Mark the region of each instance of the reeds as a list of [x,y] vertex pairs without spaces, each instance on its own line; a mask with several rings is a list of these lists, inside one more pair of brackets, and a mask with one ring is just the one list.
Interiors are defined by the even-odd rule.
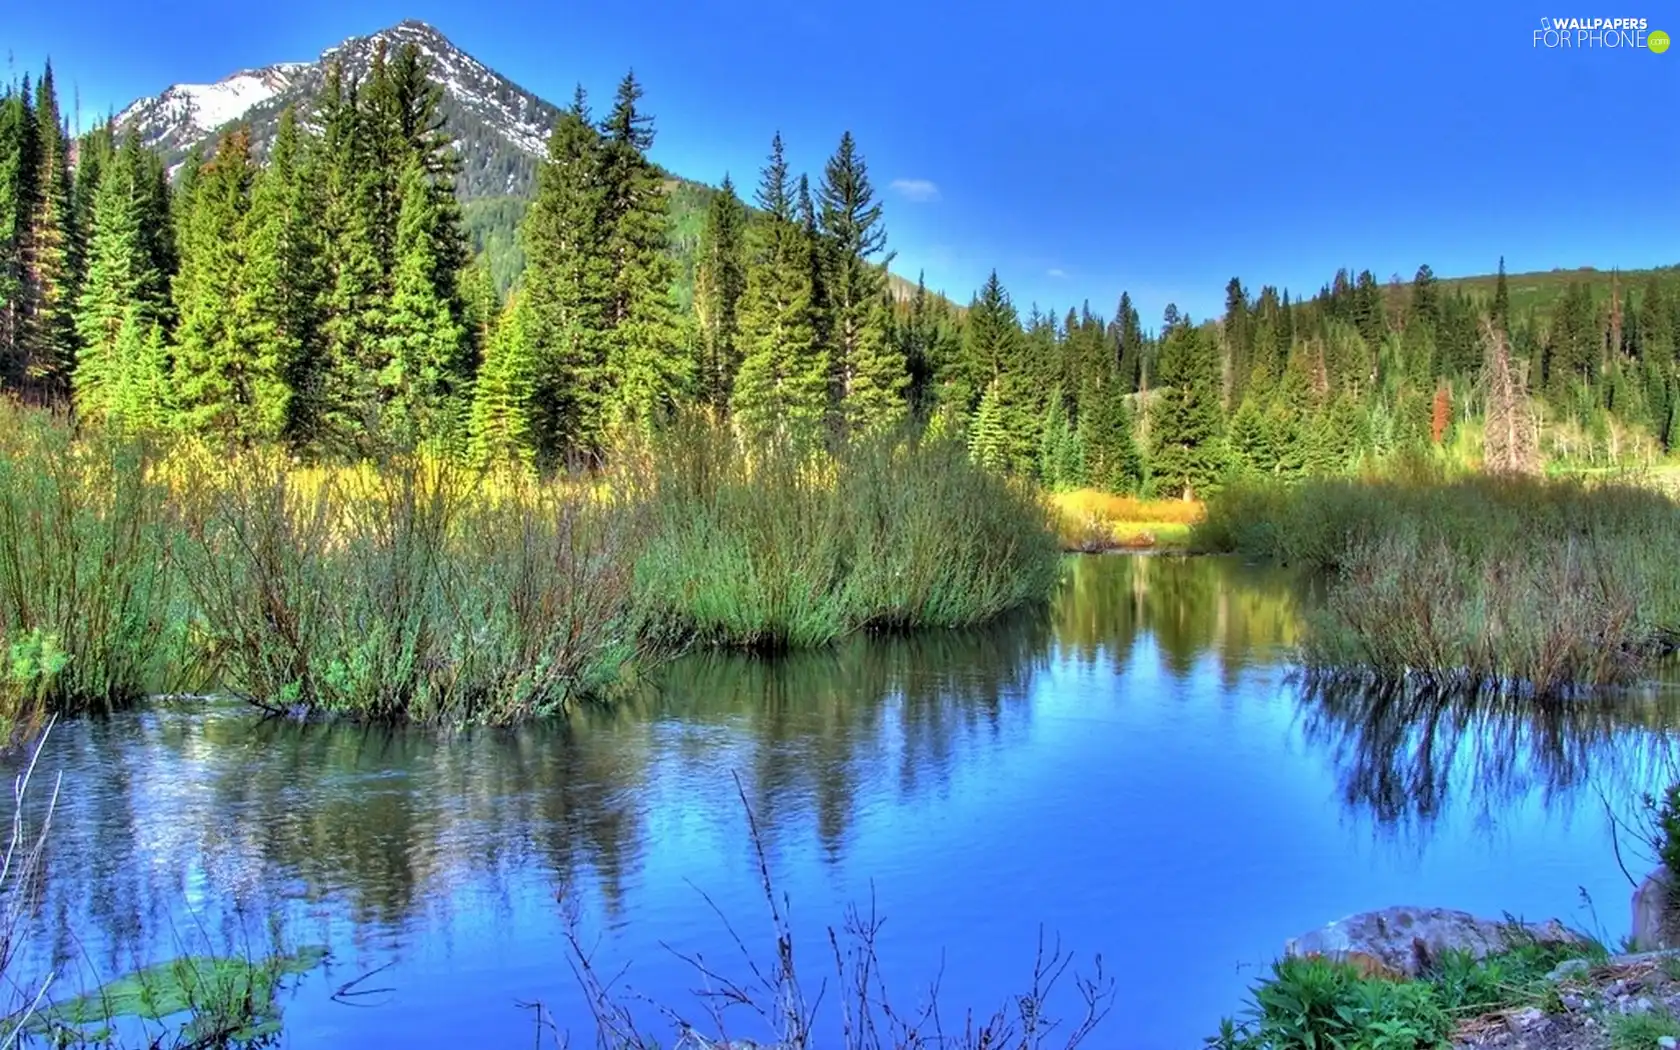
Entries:
[[1060,559],[1051,516],[1032,492],[973,466],[961,448],[948,443],[885,438],[855,443],[832,455],[811,455],[774,443],[748,450],[725,433],[677,433],[652,451],[649,488],[650,542],[637,571],[637,600],[658,631],[705,645],[777,650],[825,644],[856,630],[942,628],[979,623],[1015,607],[1048,597],[1059,579]]
[[0,658],[0,746],[43,712],[102,713],[120,707],[159,687],[170,666],[179,663],[172,522],[161,490],[147,478],[152,451],[144,444],[97,436],[74,441],[65,426],[44,416],[0,403]]
[[1507,689],[1551,697],[1581,686],[1624,685],[1647,673],[1680,636],[1680,505],[1658,492],[1627,484],[1498,477],[1473,477],[1435,484],[1323,481],[1289,489],[1248,489],[1226,492],[1212,504],[1197,541],[1209,547],[1297,564],[1320,573],[1326,584],[1323,602],[1312,616],[1303,661],[1317,674],[1373,675],[1390,681],[1406,678],[1448,688]]
[[1050,596],[1061,561],[1049,512],[1034,492],[974,467],[958,445],[886,438],[815,454],[776,445],[746,448],[728,431],[702,422],[682,423],[657,440],[618,450],[607,473],[540,479],[518,472],[484,473],[426,455],[339,467],[303,467],[277,449],[227,451],[182,441],[162,450],[99,433],[79,435],[47,416],[0,406],[0,563],[0,641],[5,645],[0,713],[18,725],[37,712],[109,711],[172,684],[231,692],[278,714],[322,713],[380,722],[501,723],[563,712],[584,699],[606,697],[635,664],[685,645],[772,649],[819,646],[861,629],[956,628]]

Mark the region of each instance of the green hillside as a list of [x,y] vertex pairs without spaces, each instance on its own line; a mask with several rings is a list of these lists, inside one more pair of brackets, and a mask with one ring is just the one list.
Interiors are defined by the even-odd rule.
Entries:
[[[1550,270],[1506,275],[1507,287],[1513,313],[1520,316],[1532,312],[1544,315],[1572,283],[1585,283],[1596,302],[1608,302],[1612,287],[1620,289],[1645,287],[1653,278],[1667,285],[1680,277],[1680,265],[1650,269],[1622,270],[1601,270],[1593,267],[1555,268]],[[1482,301],[1492,302],[1497,278],[1495,274],[1439,279],[1442,286],[1462,291]]]

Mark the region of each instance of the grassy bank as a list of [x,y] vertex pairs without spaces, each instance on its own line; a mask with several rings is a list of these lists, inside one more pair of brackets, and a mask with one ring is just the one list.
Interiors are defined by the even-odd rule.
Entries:
[[1063,549],[1070,552],[1091,553],[1120,550],[1147,550],[1180,551],[1190,549],[1193,528],[1205,515],[1205,505],[1199,501],[1175,500],[1149,500],[1111,494],[1092,489],[1054,493],[1050,499]]
[[1303,660],[1313,673],[1325,676],[1370,676],[1457,688],[1496,688],[1556,696],[1575,686],[1617,685],[1635,681],[1673,648],[1680,626],[1680,506],[1660,492],[1624,483],[1472,476],[1448,481],[1317,481],[1291,488],[1235,488],[1219,495],[1194,533],[1198,546],[1306,567],[1325,580],[1324,600],[1311,616]]
[[1335,1047],[1406,1050],[1470,1045],[1484,1029],[1505,1028],[1505,1016],[1522,1009],[1559,1009],[1560,989],[1547,975],[1564,959],[1583,958],[1598,964],[1608,957],[1601,948],[1587,949],[1524,944],[1509,952],[1478,960],[1464,952],[1445,953],[1428,972],[1416,978],[1399,980],[1365,975],[1353,966],[1316,957],[1283,959],[1275,963],[1269,976],[1253,986],[1248,1014],[1242,1021],[1227,1019],[1205,1045],[1214,1050],[1312,1050]]
[[338,468],[300,466],[278,450],[226,451],[185,443],[162,449],[101,434],[73,436],[62,421],[0,404],[0,644],[6,656],[0,710],[15,725],[47,712],[107,711],[164,688],[222,689],[276,711],[325,713],[379,721],[510,723],[606,696],[636,667],[690,645],[770,649],[822,645],[859,630],[941,628],[973,624],[1049,595],[1061,571],[1053,521],[1035,493],[972,466],[958,445],[883,439],[812,457],[785,448],[743,449],[727,431],[698,424],[678,428],[657,442],[620,450],[605,473],[539,479],[520,473],[484,473],[423,456]]

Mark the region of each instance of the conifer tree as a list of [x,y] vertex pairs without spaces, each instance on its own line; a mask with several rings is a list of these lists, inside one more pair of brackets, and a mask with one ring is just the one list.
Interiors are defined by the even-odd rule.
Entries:
[[118,332],[112,357],[114,365],[110,394],[103,404],[106,422],[122,431],[160,433],[175,426],[174,399],[167,342],[162,325],[151,312],[137,302],[130,304]]
[[24,261],[24,315],[20,341],[24,387],[35,399],[55,400],[68,393],[68,381],[75,354],[74,309],[75,302],[72,198],[66,137],[59,112],[50,63],[36,86],[34,112],[35,185],[31,195]]
[[468,461],[481,468],[500,463],[514,463],[529,466],[535,461],[531,429],[532,405],[536,379],[536,362],[524,328],[529,316],[516,294],[510,297],[484,343],[484,356],[475,385],[468,429]]
[[740,307],[746,281],[746,243],[747,213],[727,173],[720,189],[711,199],[700,236],[700,259],[696,269],[694,302],[702,357],[701,400],[720,411],[727,411],[734,379],[740,361],[738,341]]
[[106,417],[121,384],[126,363],[139,354],[159,316],[162,282],[142,230],[142,207],[147,188],[135,183],[145,172],[139,165],[111,162],[99,180],[90,216],[87,268],[75,317],[80,346],[74,373],[74,398],[77,411],[95,420]]
[[1217,353],[1202,332],[1185,320],[1178,320],[1163,336],[1158,377],[1160,388],[1157,405],[1151,409],[1152,454],[1150,460],[1151,474],[1164,493],[1192,498],[1205,491],[1218,479],[1225,465],[1222,441],[1222,414],[1219,402],[1219,370]]
[[379,427],[381,392],[377,384],[387,303],[386,270],[381,258],[379,219],[382,174],[373,172],[373,125],[364,115],[360,86],[353,80],[346,82],[340,64],[334,63],[327,71],[325,84],[317,100],[322,169],[315,177],[323,189],[322,220],[325,303],[322,322],[322,352],[306,411],[319,444],[339,450],[364,450]]
[[24,379],[24,330],[27,313],[27,275],[28,239],[34,194],[38,188],[36,130],[31,91],[26,77],[21,91],[9,87],[0,98],[0,387],[20,389]]
[[797,222],[780,133],[774,137],[769,161],[762,172],[756,201],[764,216],[749,229],[749,267],[740,312],[741,364],[731,393],[731,409],[739,427],[753,441],[781,437],[800,447],[812,447],[820,442],[828,394],[827,362],[818,344],[813,312],[810,253],[806,232]]
[[1510,309],[1509,294],[1504,257],[1500,255],[1497,273],[1495,291],[1492,304],[1490,320],[1501,332],[1509,333],[1510,317]]
[[1136,440],[1132,418],[1117,379],[1107,384],[1091,383],[1080,396],[1078,429],[1086,463],[1086,472],[1089,483],[1103,490],[1119,494],[1135,493],[1141,485],[1144,473],[1141,453]]
[[601,144],[590,117],[585,94],[580,86],[569,109],[562,114],[549,140],[547,158],[538,170],[536,196],[520,228],[527,261],[520,301],[523,337],[534,361],[533,440],[539,456],[549,462],[596,440],[606,386],[604,332],[612,279],[602,235],[603,195],[596,175]]
[[283,362],[275,355],[273,346],[253,344],[239,329],[231,305],[239,300],[244,264],[242,236],[253,176],[248,134],[242,128],[223,136],[214,157],[199,174],[187,212],[187,228],[183,231],[181,267],[174,284],[174,300],[179,319],[174,356],[174,393],[180,424],[185,430],[245,444],[279,440],[287,423],[290,392]]
[[653,118],[637,108],[643,91],[631,72],[620,83],[613,107],[601,124],[600,180],[604,195],[602,217],[606,253],[611,267],[607,320],[606,372],[611,389],[606,420],[609,427],[645,431],[667,416],[693,385],[696,371],[682,317],[672,296],[675,267],[668,253],[668,210],[662,175],[645,156],[654,139]]
[[887,266],[894,255],[885,251],[886,239],[881,204],[876,200],[865,164],[848,130],[825,167],[819,190],[818,220],[827,253],[825,276],[831,314],[830,340],[839,431],[844,434],[878,431],[898,423],[907,412],[905,393],[909,378],[902,355],[887,337]]
[[453,275],[441,283],[436,233],[440,220],[430,180],[419,157],[410,156],[400,181],[402,202],[395,245],[397,259],[382,351],[383,364],[378,378],[383,391],[385,435],[405,448],[429,441],[449,444],[462,434],[465,405],[461,400],[466,377],[461,374],[461,352],[467,341],[447,293],[457,291]]
[[319,239],[320,205],[293,111],[289,108],[283,113],[266,167],[254,178],[249,211],[243,221],[241,269],[237,294],[231,305],[241,355],[249,359],[269,361],[281,371],[288,392],[285,434],[294,443],[305,443],[315,432],[320,398],[318,370],[321,364],[322,246]]

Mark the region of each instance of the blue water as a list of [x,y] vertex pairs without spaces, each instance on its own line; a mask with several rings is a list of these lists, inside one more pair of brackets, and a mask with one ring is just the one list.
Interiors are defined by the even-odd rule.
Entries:
[[[438,736],[261,724],[237,707],[172,706],[53,731],[40,767],[65,779],[52,829],[44,907],[13,974],[57,965],[60,995],[172,955],[257,951],[272,938],[330,945],[332,961],[284,995],[284,1046],[533,1046],[537,1010],[589,1046],[587,1008],[572,969],[566,918],[638,1018],[669,1045],[671,1031],[639,995],[703,1021],[694,956],[735,981],[750,978],[730,926],[762,966],[774,961],[774,937],[742,798],[755,816],[778,899],[788,899],[805,993],[834,1007],[834,961],[824,931],[855,904],[886,918],[875,940],[888,991],[901,1011],[919,1006],[935,977],[947,1023],[969,1008],[988,1013],[1029,988],[1040,933],[1076,954],[1073,969],[1090,974],[1097,953],[1114,984],[1114,1009],[1086,1046],[1161,1049],[1199,1046],[1291,936],[1350,912],[1404,903],[1563,919],[1616,940],[1627,932],[1629,886],[1612,852],[1605,807],[1631,815],[1639,793],[1666,781],[1673,696],[1660,690],[1544,716],[1526,708],[1384,708],[1369,697],[1306,697],[1288,664],[1304,601],[1290,576],[1221,559],[1113,557],[1075,559],[1054,608],[979,631],[858,642],[776,662],[704,655],[663,669],[634,703],[560,727]],[[1071,970],[1047,1000],[1050,1015],[1077,1013]],[[730,1012],[730,1036],[763,1036],[745,1011]]]

